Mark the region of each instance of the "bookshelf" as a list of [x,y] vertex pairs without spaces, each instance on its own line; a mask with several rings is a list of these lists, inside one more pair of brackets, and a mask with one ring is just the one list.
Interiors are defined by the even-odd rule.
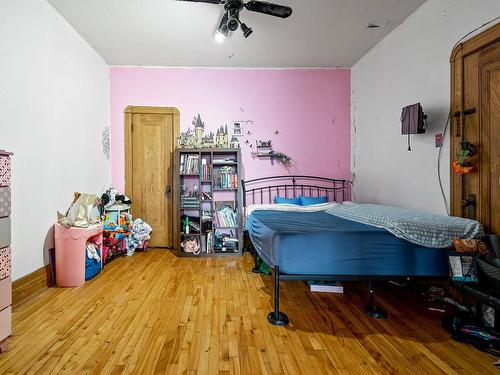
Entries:
[[243,231],[241,214],[242,210],[242,192],[240,184],[241,162],[240,149],[206,148],[208,149],[177,149],[175,156],[175,169],[177,176],[176,202],[178,211],[177,220],[178,235],[177,252],[178,256],[199,257],[222,256],[233,256],[242,254]]

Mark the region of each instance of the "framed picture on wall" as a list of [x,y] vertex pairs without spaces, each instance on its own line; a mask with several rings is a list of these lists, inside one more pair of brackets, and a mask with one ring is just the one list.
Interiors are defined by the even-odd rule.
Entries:
[[234,136],[238,137],[243,135],[243,128],[240,122],[234,122],[233,125],[233,136]]

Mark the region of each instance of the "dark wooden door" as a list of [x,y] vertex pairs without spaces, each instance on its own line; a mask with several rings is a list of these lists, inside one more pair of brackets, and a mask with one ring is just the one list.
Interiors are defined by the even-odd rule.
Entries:
[[456,158],[461,142],[468,141],[475,146],[476,152],[469,162],[474,169],[472,173],[461,176],[451,171],[451,184],[452,188],[451,203],[452,214],[476,219],[483,223],[486,231],[490,233],[500,234],[500,26],[497,25],[460,46],[454,52],[456,59],[452,59],[452,112],[459,111],[461,115],[452,119],[451,126],[451,159]]
[[481,140],[484,150],[480,153],[481,157],[480,176],[480,195],[482,202],[480,217],[486,228],[493,233],[500,234],[500,42],[498,42],[492,47],[491,54],[488,50],[481,58],[485,64],[480,64],[481,68],[480,84],[481,90],[481,109],[480,113],[481,119],[480,124]]

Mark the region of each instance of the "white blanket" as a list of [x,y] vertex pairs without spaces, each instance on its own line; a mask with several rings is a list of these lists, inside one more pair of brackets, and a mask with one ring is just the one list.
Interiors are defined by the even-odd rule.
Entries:
[[330,202],[326,203],[305,206],[290,204],[259,204],[251,205],[247,207],[245,213],[247,218],[252,212],[257,211],[273,211],[296,212],[314,212],[323,211],[336,206],[340,203]]
[[451,246],[454,239],[468,239],[481,237],[483,233],[482,225],[478,221],[457,217],[433,214],[416,210],[375,204],[345,204],[331,208],[326,212],[341,218],[385,229],[397,237],[401,238],[418,245],[433,248],[445,248]]

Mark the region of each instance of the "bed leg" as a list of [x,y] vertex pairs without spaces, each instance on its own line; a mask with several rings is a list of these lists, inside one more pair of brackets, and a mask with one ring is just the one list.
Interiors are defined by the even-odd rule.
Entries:
[[252,254],[254,262],[254,268],[252,270],[253,273],[257,273],[259,274],[261,273],[260,268],[257,261],[258,259],[257,251],[254,249],[252,252]]
[[289,321],[287,315],[284,313],[279,311],[279,267],[275,265],[274,272],[274,311],[269,313],[268,318],[269,323],[273,325],[280,326],[284,326],[288,325]]
[[373,283],[370,279],[368,285],[368,303],[366,307],[365,308],[365,313],[369,316],[375,318],[382,319],[386,319],[388,315],[387,314],[381,307],[375,305],[374,302],[374,294]]

